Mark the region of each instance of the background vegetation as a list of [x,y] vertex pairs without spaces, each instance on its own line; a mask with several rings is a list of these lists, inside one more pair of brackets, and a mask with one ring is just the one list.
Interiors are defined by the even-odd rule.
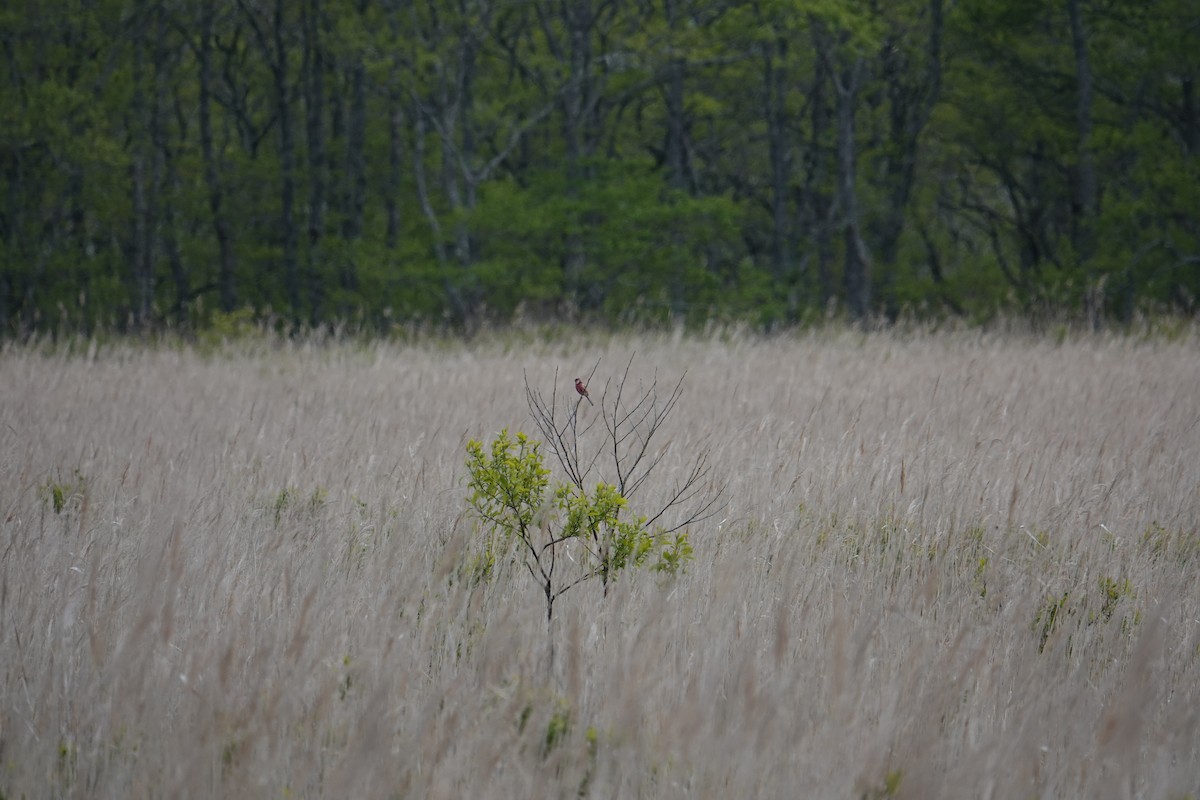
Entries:
[[[871,335],[826,330],[766,340],[615,337],[551,342],[326,346],[251,339],[213,351],[84,344],[74,349],[8,345],[0,352],[0,794],[9,797],[1200,797],[1200,363],[1195,329],[1149,340],[1089,336],[1058,341],[984,333]],[[556,373],[571,377],[600,361],[591,385],[620,372],[637,350],[630,386],[655,374],[668,386],[687,369],[687,383],[661,436],[666,455],[638,492],[651,508],[688,476],[696,453],[710,447],[715,475],[729,486],[723,514],[688,528],[696,560],[679,577],[636,571],[607,586],[591,580],[562,595],[548,636],[545,605],[523,568],[470,522],[464,445],[530,425],[524,380],[548,397]],[[555,408],[576,400],[564,376]],[[491,555],[489,578],[479,581],[480,555]]]
[[767,327],[823,315],[832,303],[854,315],[1065,311],[1092,320],[1170,309],[1193,313],[1200,284],[1200,48],[1200,19],[1191,0],[956,0],[761,0],[569,0],[300,0],[52,0],[6,4],[0,13],[0,331],[13,336],[40,330],[193,328],[237,314],[271,317],[287,328],[339,322],[376,330],[415,321],[461,326],[519,317],[647,322],[739,317]]

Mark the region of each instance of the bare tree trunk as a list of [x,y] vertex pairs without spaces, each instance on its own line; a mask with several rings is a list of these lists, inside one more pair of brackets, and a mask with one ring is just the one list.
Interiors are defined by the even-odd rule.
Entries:
[[[940,95],[942,66],[943,0],[930,0],[928,30],[924,51],[924,70],[918,70],[907,63],[901,41],[886,40],[881,60],[882,72],[886,79],[890,119],[889,132],[890,146],[887,151],[884,170],[884,186],[887,203],[872,231],[878,250],[878,297],[886,302],[896,275],[900,240],[908,221],[908,211],[913,186],[920,139]],[[901,40],[907,31],[901,29],[892,33]]]
[[219,174],[214,144],[211,117],[212,93],[212,42],[216,0],[205,0],[201,6],[198,57],[199,87],[199,132],[204,175],[213,227],[219,250],[218,283],[219,307],[226,312],[232,311],[237,303],[235,287],[235,257],[231,231],[223,207],[224,194]]
[[767,45],[764,60],[764,106],[768,136],[768,151],[771,175],[772,243],[772,264],[775,280],[781,282],[789,280],[792,270],[792,255],[790,245],[788,203],[788,186],[790,179],[789,149],[786,140],[785,79],[784,71],[779,62],[786,54],[786,42],[781,38]]
[[293,326],[299,325],[301,313],[301,290],[298,263],[298,238],[295,214],[296,157],[288,80],[289,67],[288,58],[289,44],[286,40],[286,0],[275,0],[270,19],[270,38],[261,24],[258,11],[247,4],[247,0],[241,0],[241,5],[258,41],[264,59],[272,75],[273,97],[279,134],[280,219],[284,292],[290,307]]
[[[568,83],[563,95],[566,184],[566,194],[573,199],[578,197],[585,177],[584,161],[587,149],[585,142],[586,115],[589,103],[589,73],[591,58],[590,30],[593,20],[591,0],[571,0],[562,4],[569,37],[567,48],[568,68]],[[584,220],[577,220],[573,229],[567,232],[565,246],[564,283],[567,293],[577,301],[581,299],[583,270],[586,262],[586,253],[582,235],[578,227]]]
[[[664,145],[663,149],[667,188],[677,192],[690,193],[691,185],[688,174],[687,127],[685,100],[685,76],[686,66],[683,58],[672,55],[667,62],[664,86],[666,120]],[[687,282],[685,270],[674,266],[669,277],[667,290],[672,314],[684,318],[687,313]],[[672,40],[680,27],[676,0],[665,0],[664,7],[668,29]],[[672,234],[666,245],[672,247],[678,243],[679,234]]]
[[467,313],[459,288],[451,273],[451,267],[443,239],[442,227],[429,195],[425,161],[426,157],[426,121],[424,113],[418,109],[415,115],[414,127],[413,166],[419,204],[430,227],[435,257],[442,275],[442,282],[447,304],[452,317],[460,322],[466,322]]
[[13,297],[15,293],[11,274],[5,271],[0,273],[0,330],[7,334],[11,334],[10,322],[14,309]]
[[666,92],[667,129],[666,134],[665,157],[668,187],[678,191],[688,191],[690,183],[688,176],[685,106],[684,65],[681,59],[674,59],[669,63]]
[[[361,55],[355,54],[349,71],[350,97],[346,143],[347,196],[343,220],[343,238],[348,243],[353,243],[362,237],[366,190],[366,161],[365,154],[366,132],[366,70]],[[356,264],[353,257],[351,248],[346,248],[343,253],[339,273],[342,288],[354,292],[358,285]],[[367,0],[360,0],[356,4],[356,11],[360,17],[365,17],[368,5]]]
[[181,184],[176,157],[165,120],[164,108],[169,108],[173,98],[178,107],[183,101],[177,94],[172,98],[172,89],[176,85],[166,63],[171,51],[164,43],[170,41],[167,15],[161,9],[156,15],[155,41],[160,43],[154,50],[154,108],[151,118],[150,138],[156,152],[154,184],[160,187],[159,212],[162,250],[167,262],[175,291],[175,298],[171,308],[171,315],[177,325],[186,321],[186,313],[191,294],[189,277],[179,245],[176,228],[177,224],[175,204],[173,198]]
[[861,234],[861,224],[857,193],[857,149],[855,120],[857,100],[864,63],[862,56],[854,56],[852,62],[844,66],[839,77],[835,70],[832,74],[834,86],[837,92],[839,197],[844,238],[844,265],[843,280],[848,306],[853,317],[857,319],[865,318],[870,308],[870,259]]
[[1087,39],[1082,16],[1081,0],[1068,0],[1067,6],[1076,65],[1077,91],[1077,153],[1078,161],[1075,192],[1078,218],[1075,225],[1075,244],[1077,255],[1084,260],[1090,257],[1093,248],[1092,235],[1093,222],[1097,211],[1098,188],[1092,145],[1094,92],[1094,83],[1087,47]]
[[[176,229],[177,222],[174,205],[167,201],[162,207],[163,248],[175,289],[175,300],[171,311],[176,324],[185,323],[191,293],[190,282],[180,249]],[[164,164],[166,171],[166,185],[176,187],[180,183],[173,156],[164,150]]]
[[391,112],[389,116],[389,161],[384,201],[386,210],[386,221],[385,244],[390,249],[397,248],[402,224],[401,208],[398,200],[402,176],[403,150],[404,112],[397,92],[390,99]]
[[[457,159],[454,146],[443,148],[443,169],[444,188],[454,210],[473,208],[475,201],[475,186],[463,166],[471,164],[474,158],[473,104],[472,89],[475,68],[476,42],[466,37],[461,43],[458,73],[454,77],[456,85],[453,99],[447,98],[443,107],[454,107],[454,117],[458,126],[446,125],[448,138],[452,138],[452,132],[456,126],[460,133],[457,149]],[[465,271],[470,267],[473,257],[469,231],[460,213],[454,224],[455,255],[459,265]]]
[[286,292],[291,308],[293,324],[299,322],[301,306],[297,250],[297,233],[294,208],[295,184],[295,149],[293,136],[290,101],[288,95],[288,47],[285,41],[285,0],[276,0],[273,24],[275,56],[273,63],[275,97],[279,128],[281,195],[281,216],[284,282]]
[[[814,76],[809,98],[811,137],[806,146],[804,187],[803,191],[808,225],[815,244],[817,287],[820,302],[823,307],[832,301],[835,295],[833,272],[832,224],[834,209],[830,193],[824,186],[827,179],[825,160],[823,156],[823,143],[830,123],[829,104],[826,90],[830,82],[830,65],[826,59],[818,58],[814,66]],[[827,34],[822,26],[811,21],[814,48],[821,52],[826,45],[824,40]]]
[[440,222],[429,196],[425,167],[426,141],[427,134],[425,116],[419,110],[415,116],[413,159],[414,173],[419,203],[431,229],[434,253],[439,264],[444,266],[447,258],[442,237],[442,231]]
[[[678,191],[684,191],[688,188],[685,101],[685,64],[682,58],[671,58],[667,66],[667,75],[665,83],[666,131],[666,138],[664,146],[664,157],[668,187]],[[669,30],[674,34],[678,26],[675,0],[665,0],[665,11]]]
[[1180,79],[1182,138],[1185,144],[1186,152],[1193,157],[1200,153],[1200,111],[1196,97],[1196,79],[1190,75]]
[[305,109],[309,191],[307,228],[309,245],[306,251],[306,269],[310,290],[311,320],[315,323],[319,317],[322,297],[318,260],[325,227],[327,171],[325,139],[324,104],[325,63],[320,34],[321,18],[320,0],[306,0],[303,9],[304,58],[302,69],[305,92]]
[[129,252],[134,284],[132,321],[135,328],[141,328],[149,319],[154,292],[150,210],[148,198],[149,161],[153,159],[149,132],[152,124],[149,118],[154,111],[146,100],[144,85],[147,80],[145,55],[147,31],[146,9],[139,4],[133,26],[133,90],[130,111],[133,136],[131,172],[132,194],[132,228]]
[[[464,278],[473,259],[469,230],[460,211],[474,206],[475,190],[470,167],[474,154],[474,132],[472,128],[472,88],[478,43],[469,35],[459,31],[457,58],[441,61],[437,68],[436,86],[431,90],[427,99],[418,101],[419,129],[423,134],[427,120],[432,123],[441,141],[440,154],[440,188],[453,214],[453,255]],[[469,312],[472,306],[461,281],[456,281],[459,294],[458,299],[461,310]],[[425,215],[433,221],[427,210]]]
[[348,241],[356,240],[362,236],[366,186],[365,142],[366,138],[366,102],[365,69],[360,59],[350,70],[350,103],[347,136],[346,168],[347,176],[347,195],[343,228],[343,236]]

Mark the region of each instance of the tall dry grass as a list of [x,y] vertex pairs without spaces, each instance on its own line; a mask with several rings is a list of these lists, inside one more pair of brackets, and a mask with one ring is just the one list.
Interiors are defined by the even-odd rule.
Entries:
[[[0,791],[6,797],[422,797],[821,798],[1200,797],[1200,360],[1195,335],[1175,343],[1096,337],[1054,343],[1012,335],[819,333],[773,340],[625,337],[484,344],[240,346],[216,354],[119,346],[71,357],[17,346],[0,354]],[[594,387],[636,352],[638,376],[673,380],[687,370],[684,398],[664,432],[671,446],[649,491],[662,493],[699,448],[708,447],[729,491],[722,514],[691,531],[698,558],[684,577],[667,583],[648,573],[625,575],[607,597],[587,584],[562,597],[548,632],[539,593],[520,568],[504,568],[483,585],[462,580],[473,528],[464,513],[464,442],[509,427],[529,430],[521,373],[547,389],[557,367],[562,387],[602,357]]]

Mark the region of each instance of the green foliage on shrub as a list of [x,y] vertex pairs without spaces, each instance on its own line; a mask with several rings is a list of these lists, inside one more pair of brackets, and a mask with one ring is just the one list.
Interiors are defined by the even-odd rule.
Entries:
[[1155,559],[1164,558],[1172,559],[1181,566],[1188,564],[1200,556],[1200,532],[1182,529],[1170,529],[1154,522],[1143,532],[1140,546]]
[[883,800],[898,796],[904,773],[902,769],[894,769],[888,771],[881,781],[876,785],[861,793],[862,800]]
[[623,569],[650,564],[654,570],[674,575],[693,557],[686,531],[671,536],[649,526],[646,517],[629,515],[627,500],[611,485],[601,482],[589,493],[570,483],[552,482],[538,443],[519,431],[513,438],[505,428],[488,447],[475,439],[467,443],[470,503],[481,524],[481,529],[489,538],[476,577],[489,573],[494,563],[494,536],[516,543],[523,563],[545,594],[547,619],[551,619],[556,598],[581,583],[598,577],[606,588]]
[[[1035,613],[1032,627],[1038,638],[1038,653],[1044,652],[1052,636],[1070,618],[1076,618],[1075,630],[1086,626],[1109,624],[1115,618],[1119,619],[1121,633],[1128,635],[1141,620],[1141,610],[1130,606],[1136,599],[1136,593],[1130,580],[1101,576],[1095,584],[1098,590],[1095,595],[1086,591],[1064,592],[1061,596],[1051,595],[1046,598]],[[1067,651],[1071,650],[1069,633]]]
[[87,480],[76,468],[70,480],[59,477],[48,478],[38,489],[38,495],[42,502],[57,515],[61,515],[74,505],[78,505],[86,493]]
[[1061,597],[1049,597],[1035,614],[1033,625],[1035,632],[1039,635],[1038,652],[1043,653],[1051,636],[1063,617],[1073,613],[1073,609],[1068,609],[1069,593],[1063,593]]

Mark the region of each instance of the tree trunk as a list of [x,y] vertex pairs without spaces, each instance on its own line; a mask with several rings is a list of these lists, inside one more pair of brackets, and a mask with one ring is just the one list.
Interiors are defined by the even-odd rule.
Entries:
[[862,56],[854,56],[852,62],[843,67],[840,77],[835,71],[832,76],[837,95],[838,145],[838,182],[844,240],[844,254],[843,281],[848,307],[852,316],[860,320],[865,318],[870,309],[870,259],[861,234],[861,224],[857,192],[857,149],[855,120],[857,100],[864,62]]
[[[473,208],[475,192],[472,181],[463,168],[472,162],[474,155],[472,85],[475,67],[475,42],[465,38],[461,43],[459,64],[454,97],[444,99],[443,108],[454,108],[453,119],[457,124],[446,121],[445,126],[449,146],[442,148],[444,189],[454,211]],[[469,231],[461,214],[456,214],[454,225],[455,257],[464,272],[470,267],[473,257]],[[453,132],[457,128],[460,134],[457,144],[453,141]]]
[[[362,237],[366,190],[366,159],[365,155],[367,119],[366,112],[366,70],[361,55],[355,54],[349,71],[350,99],[346,143],[347,200],[343,218],[343,238],[349,245]],[[339,274],[341,287],[349,291],[356,291],[358,284],[357,268],[349,246],[343,251]],[[367,0],[360,0],[356,5],[356,11],[360,18],[365,18],[368,4]]]
[[241,5],[258,41],[261,52],[272,78],[272,91],[279,145],[280,238],[282,253],[282,271],[284,295],[290,308],[293,330],[301,323],[301,290],[298,260],[298,237],[295,209],[296,174],[296,157],[288,80],[289,76],[289,44],[286,34],[286,0],[276,0],[269,18],[270,32],[264,30],[259,11],[245,0],[241,0]]
[[389,129],[388,170],[384,196],[386,215],[385,245],[389,249],[394,249],[398,246],[402,223],[401,209],[398,199],[401,189],[403,154],[404,112],[397,92],[394,92],[390,100]]
[[[684,191],[688,188],[685,101],[685,65],[683,59],[672,57],[668,64],[665,84],[666,138],[664,145],[664,157],[668,187],[678,191]],[[678,27],[675,0],[666,0],[665,7],[668,29],[673,37]]]
[[303,7],[303,28],[304,44],[302,72],[305,95],[305,121],[307,145],[308,205],[306,264],[307,281],[310,288],[310,319],[314,324],[320,317],[323,295],[319,264],[327,207],[327,167],[325,133],[325,60],[321,37],[321,15],[320,0],[306,0]]
[[784,71],[777,61],[786,55],[786,43],[782,38],[764,47],[768,48],[764,60],[764,109],[767,125],[768,149],[771,177],[772,241],[772,266],[775,280],[782,284],[791,277],[792,264],[789,229],[788,200],[790,177],[789,151],[786,140],[785,79]]
[[212,96],[212,43],[216,0],[205,0],[201,7],[198,55],[199,91],[198,105],[199,131],[203,169],[214,233],[218,244],[219,258],[217,283],[220,309],[228,313],[236,307],[235,274],[235,257],[231,230],[223,208],[224,193],[220,178],[214,144],[211,116]]
[[677,191],[688,191],[690,187],[687,165],[686,116],[684,99],[685,95],[684,79],[685,69],[682,60],[674,58],[668,66],[666,97],[667,126],[665,148],[665,157],[668,187]]
[[362,236],[363,220],[366,186],[366,166],[365,151],[366,129],[366,104],[365,69],[360,59],[350,70],[350,104],[348,121],[346,162],[347,182],[347,195],[344,212],[343,235],[347,241],[354,241]]
[[[161,246],[174,287],[174,300],[171,305],[171,317],[177,326],[185,322],[191,292],[189,276],[178,242],[176,209],[174,199],[182,183],[178,170],[174,144],[170,139],[164,109],[169,108],[173,99],[178,109],[184,101],[177,95],[172,96],[172,91],[178,91],[178,86],[169,70],[168,59],[172,51],[164,43],[169,41],[170,28],[166,14],[158,11],[155,40],[158,45],[154,50],[155,77],[154,110],[151,116],[150,138],[156,153],[155,184],[160,187],[159,211]],[[161,164],[161,176],[157,171]]]
[[[806,144],[804,185],[803,192],[806,221],[816,252],[816,287],[821,307],[827,306],[834,298],[832,230],[834,210],[830,193],[826,186],[826,163],[823,153],[823,146],[830,122],[829,103],[826,90],[831,81],[830,63],[823,56],[815,61],[813,80],[809,98],[811,136]],[[825,47],[827,34],[821,25],[810,19],[814,48],[820,53]]]
[[131,187],[132,229],[128,253],[132,268],[134,289],[131,313],[134,329],[141,329],[150,316],[154,290],[151,245],[151,211],[148,198],[149,162],[153,159],[150,138],[152,107],[146,100],[145,84],[147,80],[145,51],[147,34],[144,8],[138,8],[133,26],[133,90],[130,107],[130,120],[132,131]]
[[1068,0],[1067,6],[1076,65],[1077,93],[1076,121],[1077,125],[1076,211],[1077,217],[1074,227],[1074,243],[1077,257],[1083,262],[1090,258],[1093,249],[1092,230],[1097,208],[1098,187],[1092,145],[1094,92],[1094,84],[1087,47],[1087,39],[1082,16],[1081,0]]
[[[943,27],[942,0],[930,0],[928,37],[925,46],[925,70],[911,69],[903,57],[899,41],[885,43],[881,67],[887,81],[887,91],[890,114],[889,135],[890,141],[884,168],[886,204],[873,231],[878,253],[879,281],[878,297],[886,302],[896,276],[900,240],[908,221],[908,210],[915,179],[915,170],[921,138],[940,95],[942,72],[941,46]],[[917,77],[910,82],[905,78],[915,73]],[[905,31],[897,30],[896,36],[902,38]]]
[[413,153],[413,167],[419,205],[429,224],[435,258],[442,276],[442,282],[448,309],[453,319],[461,323],[466,321],[467,314],[459,287],[453,277],[443,238],[442,227],[429,195],[425,161],[426,151],[426,121],[424,112],[419,109],[415,113]]
[[293,325],[300,321],[301,301],[297,251],[298,239],[295,218],[295,150],[291,114],[291,106],[288,94],[288,45],[285,39],[285,0],[275,0],[273,25],[274,57],[272,64],[277,121],[279,127],[281,226],[283,269],[285,290],[291,309]]
[[[585,126],[589,101],[589,73],[591,58],[590,30],[592,22],[591,0],[571,0],[563,4],[569,39],[567,51],[568,65],[568,83],[563,93],[563,130],[565,151],[566,195],[574,201],[580,196],[585,177],[584,159],[587,154]],[[564,282],[568,295],[578,302],[583,300],[582,276],[586,260],[586,251],[581,228],[586,220],[577,218],[567,232],[565,245]]]
[[1192,76],[1188,76],[1180,80],[1181,104],[1181,116],[1182,137],[1187,155],[1194,157],[1200,153],[1200,114],[1196,97],[1196,79]]

